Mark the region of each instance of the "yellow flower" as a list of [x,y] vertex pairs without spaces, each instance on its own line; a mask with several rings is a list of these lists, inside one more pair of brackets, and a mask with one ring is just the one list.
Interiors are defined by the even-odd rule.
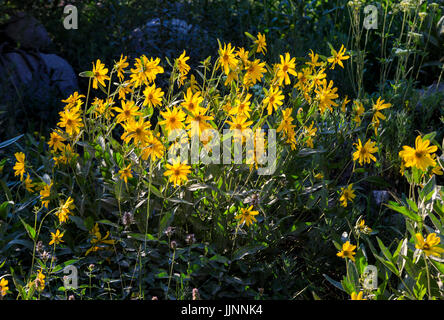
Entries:
[[160,88],[156,88],[156,87],[155,83],[151,86],[147,86],[143,93],[145,97],[145,99],[143,103],[143,107],[147,105],[151,107],[160,106],[162,102],[162,97],[164,96],[164,92]]
[[399,156],[403,159],[405,163],[405,167],[411,167],[413,166],[423,171],[427,170],[428,166],[435,167],[437,162],[433,159],[432,154],[433,152],[437,151],[437,146],[429,146],[431,141],[427,140],[423,140],[420,135],[416,137],[415,144],[415,148],[407,146],[403,146],[403,150],[399,151]]
[[173,183],[175,187],[179,186],[188,181],[187,175],[192,172],[190,171],[191,167],[188,165],[184,163],[180,163],[180,161],[178,160],[173,160],[173,164],[166,164],[165,166],[167,170],[164,172],[164,176],[169,177],[169,182]]
[[379,126],[380,120],[378,119],[384,120],[386,119],[385,115],[383,115],[380,111],[384,109],[392,107],[390,103],[384,103],[385,101],[380,99],[382,98],[380,96],[377,100],[377,102],[373,105],[373,109],[374,113],[372,120],[373,125],[375,128],[375,134],[378,134],[376,133],[377,131],[376,130]]
[[355,162],[358,158],[359,160],[359,164],[362,165],[364,161],[364,163],[370,163],[371,161],[372,160],[376,162],[376,158],[371,154],[378,151],[378,147],[375,147],[376,142],[373,142],[369,139],[364,146],[359,138],[358,140],[358,144],[353,144],[357,146],[357,150],[353,154],[353,159]]
[[346,96],[343,101],[341,105],[341,110],[344,114],[346,111],[346,105],[351,101],[348,98],[348,96]]
[[40,192],[40,194],[43,207],[44,205],[47,209],[50,201],[49,199],[50,195],[50,191],[53,184],[52,182],[48,185],[47,183]]
[[159,122],[160,125],[165,125],[167,132],[170,132],[176,129],[183,129],[184,125],[183,121],[185,120],[186,115],[183,111],[178,108],[175,108],[175,107],[171,110],[167,107],[165,112],[160,112],[160,113],[165,120]]
[[342,60],[346,60],[350,58],[350,56],[344,55],[346,50],[343,44],[341,47],[339,51],[338,52],[332,48],[331,51],[332,57],[331,57],[326,60],[330,63],[332,63],[331,69],[334,69],[336,64],[336,63],[343,68],[344,68],[342,61]]
[[24,182],[25,182],[25,187],[27,191],[31,193],[33,192],[34,184],[33,185],[32,180],[28,174],[27,176]]
[[68,104],[64,107],[68,109],[72,107],[77,104],[78,104],[79,99],[83,97],[83,98],[86,96],[82,95],[79,95],[77,91],[76,91],[67,98],[67,99],[61,101]]
[[353,199],[357,196],[354,194],[354,190],[352,189],[353,185],[354,184],[350,184],[347,188],[341,188],[342,193],[340,199],[338,200],[342,201],[342,204],[340,204],[344,207],[347,207],[348,201],[353,202]]
[[356,112],[355,116],[353,120],[356,122],[356,123],[358,127],[361,123],[361,119],[360,117],[365,111],[365,109],[362,103],[358,100],[354,100],[355,112]]
[[42,291],[44,290],[45,286],[45,280],[44,280],[46,277],[42,272],[41,268],[38,272],[38,274],[35,280],[35,282],[37,290]]
[[57,152],[58,150],[62,151],[65,149],[65,145],[62,142],[67,140],[64,138],[56,132],[51,132],[50,135],[50,141],[49,139],[48,144],[53,150],[53,151]]
[[121,82],[123,81],[124,77],[124,69],[130,64],[127,62],[127,56],[123,57],[123,54],[121,54],[120,60],[116,63],[114,67],[117,72],[117,75]]
[[9,289],[8,284],[8,280],[7,280],[4,278],[3,277],[0,281],[0,294],[2,297],[6,295],[6,294]]
[[254,42],[257,44],[257,48],[256,52],[261,52],[263,55],[267,51],[266,46],[266,40],[265,35],[264,35],[259,32],[257,36],[257,38]]
[[240,208],[242,212],[234,217],[238,220],[240,220],[238,224],[242,224],[244,221],[247,226],[248,226],[254,223],[255,222],[257,222],[256,218],[254,216],[259,214],[259,212],[257,211],[253,211],[253,205],[252,205],[248,208]]
[[230,109],[228,113],[231,115],[239,115],[244,116],[248,118],[250,117],[250,110],[251,112],[250,106],[251,102],[249,101],[252,95],[248,93],[247,94],[243,100],[237,99],[235,101],[235,106]]
[[52,244],[56,245],[62,243],[60,242],[65,242],[62,239],[64,233],[60,233],[60,232],[57,228],[56,233],[52,233],[51,231],[51,242],[50,240],[49,245],[53,245]]
[[282,119],[277,129],[277,133],[278,132],[284,131],[282,132],[287,133],[295,127],[296,126],[292,124],[293,118],[291,115],[293,111],[293,109],[291,108],[287,108],[283,110],[282,111]]
[[25,172],[25,154],[22,152],[18,152],[14,154],[14,155],[17,161],[16,162],[13,168],[15,171],[14,176],[16,176],[20,175],[20,180],[23,181],[23,176]]
[[64,129],[65,127],[65,131],[70,135],[75,135],[79,133],[81,127],[83,127],[83,123],[81,117],[80,105],[77,105],[77,106],[70,109],[65,109],[64,111],[60,112],[59,113],[61,118],[59,123],[56,124]]
[[134,118],[130,118],[127,122],[122,125],[125,130],[121,138],[125,143],[129,144],[132,139],[135,145],[141,144],[145,144],[147,142],[149,131],[151,125],[149,121],[145,121],[141,116],[138,121],[135,121]]
[[324,62],[318,62],[319,56],[318,54],[315,54],[311,49],[309,55],[310,57],[310,61],[305,63],[306,65],[310,66],[310,69],[313,70],[317,67],[322,66],[324,66]]
[[311,148],[314,148],[312,137],[316,136],[317,128],[313,128],[314,122],[313,120],[310,125],[310,127],[305,127],[304,125],[305,133],[306,131],[306,136],[308,136],[308,138],[306,141],[307,146]]
[[183,85],[183,81],[188,73],[190,69],[190,67],[187,63],[186,61],[190,59],[190,58],[186,56],[186,51],[184,50],[180,57],[176,59],[177,68],[178,68],[180,74],[179,81],[179,85]]
[[203,99],[200,92],[198,91],[193,94],[193,92],[191,88],[189,88],[188,87],[186,95],[184,92],[184,102],[181,103],[181,106],[185,108],[190,112],[194,112],[200,105],[202,103]]
[[117,123],[126,122],[132,120],[137,116],[141,116],[142,114],[139,110],[139,108],[135,105],[134,101],[126,101],[122,100],[121,103],[122,108],[116,107],[112,108],[119,113],[115,119]]
[[141,156],[142,160],[147,160],[150,156],[152,161],[154,161],[158,158],[162,158],[165,149],[163,145],[159,140],[159,139],[152,134],[150,134],[147,141],[145,147],[144,145],[141,152]]
[[131,81],[134,85],[135,88],[137,88],[143,84],[147,85],[155,80],[157,75],[164,72],[163,66],[159,66],[160,60],[159,58],[154,59],[152,58],[148,59],[144,54],[140,58],[136,58],[135,69],[131,69]]
[[197,134],[201,135],[202,131],[206,130],[211,128],[211,126],[207,121],[215,120],[213,116],[204,115],[207,112],[208,108],[202,108],[198,107],[194,112],[187,116],[186,121],[187,125],[186,129],[191,131],[190,132],[190,136],[193,136]]
[[353,261],[355,261],[354,255],[357,253],[353,251],[356,249],[356,245],[353,245],[348,241],[343,244],[342,249],[341,251],[337,253],[337,256],[346,259],[344,258],[349,258]]
[[90,249],[89,248],[85,254],[86,257],[90,252],[95,252],[99,250],[105,249],[105,247],[98,245],[114,245],[116,240],[108,239],[109,235],[110,235],[108,230],[106,234],[103,238],[100,232],[97,222],[90,232],[93,236],[93,237],[90,242],[91,242],[92,246]]
[[[231,120],[233,121],[227,121],[227,124],[229,124],[231,130],[240,130],[241,132],[246,129],[253,124],[253,122],[248,120],[246,117],[238,115],[239,116],[233,117],[232,115]],[[236,133],[235,137],[237,135]]]
[[119,84],[117,91],[118,90],[119,99],[123,100],[126,98],[126,94],[131,93],[133,93],[133,90],[131,86],[131,82],[130,81],[126,81],[123,83]]
[[356,292],[353,292],[351,295],[351,300],[367,300],[363,298],[363,291],[360,291],[357,295]]
[[247,51],[242,47],[241,49],[240,47],[236,53],[239,58],[240,58],[244,65],[246,65],[248,61],[249,55],[249,51]]
[[74,200],[70,197],[68,197],[64,204],[61,205],[59,209],[55,214],[58,218],[60,223],[63,223],[67,221],[70,213],[72,215],[71,210],[75,209]]
[[332,88],[333,84],[333,82],[331,79],[327,87],[327,83],[326,79],[324,79],[321,84],[321,86],[317,89],[315,91],[317,95],[316,98],[319,102],[319,108],[322,115],[328,108],[331,112],[332,110],[332,106],[336,106],[339,105],[332,100],[338,98],[338,94],[336,93],[338,88]]
[[190,77],[190,88],[192,91],[193,92],[197,92],[199,89],[199,87],[194,75],[192,74]]
[[285,85],[289,85],[291,83],[289,75],[290,74],[294,76],[297,76],[297,72],[295,70],[295,59],[294,57],[290,59],[290,55],[287,51],[287,53],[285,53],[285,58],[281,54],[280,57],[281,63],[277,65],[278,71],[277,70],[277,74],[279,81],[279,85],[281,85],[285,80]]
[[263,75],[266,71],[265,66],[265,62],[260,62],[260,60],[256,58],[253,62],[249,61],[245,68],[247,71],[244,77],[244,83],[249,86],[250,84],[254,85],[258,81],[260,82],[263,76]]
[[102,62],[98,59],[95,64],[95,66],[93,62],[93,82],[92,87],[95,89],[99,88],[98,87],[98,83],[99,83],[104,87],[106,87],[104,80],[108,80],[111,79],[107,76],[108,70]]
[[235,57],[235,53],[233,52],[235,48],[234,47],[232,48],[230,43],[229,42],[227,46],[224,42],[224,46],[223,48],[219,47],[219,65],[221,65],[223,69],[225,74],[228,75],[230,70],[231,69],[235,68],[237,64],[237,61]]
[[277,110],[278,106],[281,106],[285,97],[282,93],[282,91],[277,87],[275,88],[271,87],[266,98],[265,98],[263,102],[264,104],[267,108],[268,115],[271,115],[273,110]]
[[318,173],[314,175],[314,178],[319,179],[323,179],[324,177],[325,176],[321,173]]
[[372,232],[372,229],[366,225],[365,224],[365,220],[361,218],[359,218],[356,224],[355,229],[360,232],[362,233],[369,234]]
[[443,248],[439,247],[438,246],[440,242],[440,238],[438,237],[437,237],[436,233],[430,233],[427,237],[425,241],[421,233],[418,233],[415,235],[417,242],[415,245],[416,248],[422,250],[426,255],[427,256],[434,255],[432,256],[440,257],[444,250]]
[[128,166],[120,170],[119,170],[118,174],[120,175],[120,179],[123,179],[127,184],[127,179],[133,177],[131,170],[131,164],[128,165]]

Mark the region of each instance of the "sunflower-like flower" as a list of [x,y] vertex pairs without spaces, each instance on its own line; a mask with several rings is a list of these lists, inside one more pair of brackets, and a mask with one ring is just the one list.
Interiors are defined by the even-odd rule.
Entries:
[[245,208],[239,208],[241,209],[241,213],[235,216],[236,219],[239,220],[239,224],[242,224],[244,221],[247,226],[248,226],[252,224],[257,221],[255,217],[255,215],[257,215],[260,213],[257,211],[253,211],[253,205],[249,206],[251,207]]
[[356,245],[353,245],[348,241],[343,244],[342,249],[341,251],[337,253],[337,256],[346,259],[344,258],[349,258],[353,261],[355,261],[354,255],[357,253],[353,251],[356,249]]
[[345,49],[344,45],[341,45],[341,47],[339,51],[337,51],[332,48],[331,51],[332,57],[328,58],[327,61],[332,64],[331,69],[334,69],[336,64],[337,64],[343,68],[344,68],[344,66],[342,62],[342,60],[346,60],[350,58],[350,56],[345,55],[346,47]]
[[260,52],[265,55],[266,50],[267,52],[266,43],[266,38],[264,34],[262,34],[259,32],[257,36],[257,38],[254,42],[257,44],[257,48],[256,52]]
[[363,146],[360,139],[358,139],[358,143],[353,144],[357,146],[357,150],[353,154],[353,160],[355,161],[359,159],[359,164],[361,165],[364,163],[370,163],[371,161],[372,160],[376,162],[376,158],[371,154],[378,151],[378,147],[375,147],[376,143],[377,142],[373,142],[369,139]]
[[93,62],[93,71],[92,69],[93,76],[93,82],[92,87],[95,89],[99,88],[98,87],[98,83],[99,83],[104,87],[106,87],[105,80],[110,80],[109,76],[107,76],[108,70],[103,63],[101,63],[100,59],[97,59],[95,66]]
[[297,73],[295,69],[295,58],[290,58],[289,52],[285,53],[285,57],[281,55],[280,56],[281,63],[277,65],[278,70],[277,74],[279,85],[282,85],[283,81],[287,86],[291,83],[289,75],[290,74],[297,77]]
[[399,151],[399,156],[403,159],[405,167],[415,167],[423,171],[427,170],[428,167],[436,167],[436,162],[433,158],[432,154],[437,150],[437,146],[430,146],[430,141],[426,139],[421,138],[421,136],[417,136],[415,143],[415,148],[407,146],[403,146],[403,150]]
[[444,251],[444,249],[438,246],[440,243],[440,238],[435,234],[437,233],[430,233],[424,241],[424,239],[422,234],[418,232],[415,236],[417,242],[415,245],[416,248],[422,250],[426,255],[427,256],[434,255],[432,256],[440,257],[441,255]]
[[18,152],[14,154],[14,155],[16,159],[16,162],[13,168],[15,172],[14,174],[15,176],[19,176],[20,174],[20,181],[23,181],[23,176],[26,170],[25,169],[25,154],[22,152]]
[[356,196],[354,193],[353,186],[353,184],[351,184],[346,187],[347,188],[343,187],[341,189],[341,196],[339,200],[343,203],[340,204],[344,207],[347,207],[349,201],[351,203]]
[[65,233],[59,233],[61,232],[57,229],[55,233],[52,233],[51,231],[51,242],[50,240],[49,245],[53,245],[52,244],[56,245],[62,243],[60,242],[64,242],[62,238],[64,234]]
[[158,123],[161,125],[165,125],[167,132],[170,132],[177,129],[183,129],[184,127],[184,122],[186,115],[181,109],[177,108],[170,109],[167,107],[165,112],[160,112],[160,113],[164,119]]
[[191,172],[191,167],[185,163],[181,163],[177,158],[175,161],[174,159],[172,164],[166,164],[165,166],[167,170],[164,172],[164,176],[169,177],[169,182],[173,183],[175,187],[183,184],[187,182],[188,180],[188,176]]
[[271,115],[273,110],[277,110],[278,106],[281,106],[285,97],[282,93],[282,91],[277,87],[273,88],[272,86],[263,102],[266,107],[267,107],[267,111],[268,115]]

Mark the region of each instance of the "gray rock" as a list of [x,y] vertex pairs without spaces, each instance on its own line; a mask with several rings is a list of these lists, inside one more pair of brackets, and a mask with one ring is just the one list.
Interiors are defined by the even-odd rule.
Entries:
[[39,54],[45,65],[48,73],[49,73],[51,82],[53,82],[63,95],[67,96],[78,88],[78,84],[76,75],[73,69],[69,63],[64,59],[54,54],[45,54],[41,53]]
[[376,191],[372,191],[372,194],[376,204],[378,206],[388,201],[390,197],[390,195],[388,191],[374,190]]
[[4,34],[12,40],[19,44],[21,48],[32,49],[42,49],[48,47],[51,43],[51,39],[48,33],[41,23],[33,17],[25,14],[21,13],[12,21],[8,23],[4,30]]
[[[178,47],[186,47],[188,54],[190,47],[188,45],[194,41],[211,41],[207,31],[195,25],[188,24],[186,21],[179,19],[173,18],[169,20],[163,20],[156,18],[149,21],[141,27],[133,30],[130,36],[131,45],[136,55],[147,54],[145,53],[161,55],[161,56],[174,54],[175,50],[174,46]],[[172,45],[170,50],[163,50],[159,49],[163,43],[162,36],[166,38],[168,43]]]
[[50,87],[54,87],[58,89],[62,96],[68,96],[74,91],[78,89],[77,77],[72,68],[66,60],[54,54],[32,53],[26,53],[21,51],[6,53],[0,57],[0,75],[2,78],[18,87],[29,84],[33,81],[40,81]]

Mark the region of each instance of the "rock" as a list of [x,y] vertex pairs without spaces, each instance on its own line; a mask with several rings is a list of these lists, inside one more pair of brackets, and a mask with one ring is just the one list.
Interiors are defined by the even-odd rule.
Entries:
[[20,45],[21,48],[30,49],[42,49],[47,47],[51,44],[51,40],[49,34],[40,22],[33,17],[25,14],[21,13],[12,21],[7,24],[4,30],[4,34],[10,39]]
[[67,97],[78,88],[77,77],[72,68],[66,60],[54,54],[34,53],[27,53],[20,51],[7,53],[2,55],[0,61],[0,74],[3,79],[8,79],[17,87],[30,84],[31,81],[38,81],[42,82],[47,86],[57,88],[62,96]]
[[379,206],[384,203],[387,202],[390,197],[390,195],[388,191],[374,190],[376,191],[372,191],[372,194],[374,199],[377,206]]
[[59,89],[63,96],[68,96],[74,91],[78,90],[78,84],[76,75],[73,69],[69,63],[64,59],[54,54],[47,54],[39,53],[40,56],[45,64],[48,74],[49,72],[51,82]]
[[[195,25],[188,24],[186,21],[179,19],[173,18],[169,20],[160,20],[158,17],[149,21],[143,26],[132,31],[130,38],[133,50],[135,55],[145,54],[163,56],[175,56],[182,48],[186,49],[188,55],[192,55],[191,50],[193,50],[188,44],[198,41],[196,42],[209,42],[209,37],[208,32]],[[161,37],[164,36],[169,45],[165,46]],[[170,48],[165,50],[160,48],[166,48],[164,47]]]

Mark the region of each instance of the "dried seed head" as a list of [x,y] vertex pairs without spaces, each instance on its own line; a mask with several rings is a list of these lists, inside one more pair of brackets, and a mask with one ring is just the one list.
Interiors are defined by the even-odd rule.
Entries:
[[169,226],[165,231],[166,232],[164,232],[167,237],[171,237],[174,232],[174,228]]
[[195,240],[195,235],[193,234],[189,234],[187,235],[185,240],[188,245],[190,245],[194,243],[195,243],[196,239]]
[[40,253],[43,249],[43,243],[42,241],[38,241],[38,244],[37,242],[36,248],[37,252],[38,252]]
[[133,214],[129,212],[125,212],[122,217],[122,222],[125,227],[127,227],[134,223],[134,219]]

